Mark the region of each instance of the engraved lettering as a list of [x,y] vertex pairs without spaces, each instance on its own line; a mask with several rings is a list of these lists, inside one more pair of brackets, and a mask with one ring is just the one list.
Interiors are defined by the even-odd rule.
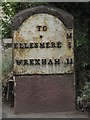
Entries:
[[69,59],[67,58],[66,60],[68,61],[65,63],[69,64]]
[[34,59],[29,59],[30,65],[34,65]]
[[48,65],[53,65],[53,63],[51,59],[50,59],[48,63]]
[[50,48],[50,43],[48,42],[46,42],[46,48]]
[[60,59],[54,59],[55,63],[55,65],[60,65]]
[[23,60],[16,60],[17,65],[21,65]]
[[24,65],[28,65],[28,60],[24,60],[23,66]]
[[42,26],[37,26],[38,31],[41,31]]
[[71,42],[68,42],[68,47],[71,48]]
[[43,31],[47,31],[47,27],[45,26],[43,26]]
[[57,42],[57,48],[61,48],[61,42]]
[[35,43],[35,48],[38,48],[38,43]]
[[42,61],[42,65],[46,65],[46,59],[41,59]]
[[30,43],[30,48],[34,48],[33,43]]
[[24,43],[21,43],[19,44],[21,49],[24,49],[25,48],[23,44]]
[[71,39],[72,37],[72,33],[67,33],[66,36],[67,39]]
[[51,48],[55,48],[56,46],[54,42],[51,42]]
[[26,42],[25,44],[25,48],[29,48],[29,46]]
[[37,26],[38,31],[47,31],[47,27],[45,26]]
[[70,58],[70,59],[70,63],[72,66],[73,62],[72,58]]
[[40,43],[40,48],[45,48],[45,43]]
[[35,65],[40,65],[40,59],[35,59]]
[[14,45],[13,45],[16,50],[18,47],[18,43],[14,43]]

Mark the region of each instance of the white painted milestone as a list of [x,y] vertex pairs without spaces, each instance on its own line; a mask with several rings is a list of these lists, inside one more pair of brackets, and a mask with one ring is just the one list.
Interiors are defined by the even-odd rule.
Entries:
[[73,48],[74,44],[73,39],[73,29],[70,29],[65,26],[59,19],[51,15],[47,14],[37,14],[33,15],[24,21],[21,25],[18,30],[14,31],[13,44],[14,51],[13,49],[14,55],[14,73],[17,74],[60,74],[73,73],[74,71],[74,53]]

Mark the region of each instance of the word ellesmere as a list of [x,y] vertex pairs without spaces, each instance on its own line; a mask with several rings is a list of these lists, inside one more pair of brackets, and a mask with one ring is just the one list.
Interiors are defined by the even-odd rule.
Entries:
[[61,48],[61,44],[62,46],[61,42],[45,42],[41,43],[13,43],[14,50],[15,49],[19,49],[17,48],[22,49],[35,48]]

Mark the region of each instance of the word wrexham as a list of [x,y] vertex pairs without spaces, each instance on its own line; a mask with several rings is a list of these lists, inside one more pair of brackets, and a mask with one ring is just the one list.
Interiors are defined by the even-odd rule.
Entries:
[[62,63],[69,65],[72,65],[73,63],[73,62],[72,58],[68,58],[64,61],[66,62],[59,60],[61,59],[27,59],[21,60],[23,59],[17,60],[16,61],[17,65],[60,65]]

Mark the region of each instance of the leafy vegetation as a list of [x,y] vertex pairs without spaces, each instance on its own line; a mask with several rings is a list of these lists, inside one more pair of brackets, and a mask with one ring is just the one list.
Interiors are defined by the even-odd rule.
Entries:
[[44,5],[48,5],[53,6],[58,8],[63,9],[69,12],[74,16],[75,22],[74,28],[75,34],[74,33],[75,47],[75,57],[76,75],[76,81],[77,99],[77,105],[80,101],[80,105],[81,103],[82,105],[83,110],[89,102],[90,104],[90,58],[89,54],[90,48],[89,32],[90,16],[90,3],[77,3],[79,2],[73,3],[62,3],[57,2],[53,3],[46,2],[42,3],[38,2],[10,2],[4,3],[3,1],[2,6],[2,8],[5,14],[3,19],[2,20],[2,37],[4,38],[8,38],[12,36],[11,33],[12,33],[11,30],[12,29],[11,20],[12,16],[13,16],[19,12],[24,9],[29,8],[34,6],[43,4]]

